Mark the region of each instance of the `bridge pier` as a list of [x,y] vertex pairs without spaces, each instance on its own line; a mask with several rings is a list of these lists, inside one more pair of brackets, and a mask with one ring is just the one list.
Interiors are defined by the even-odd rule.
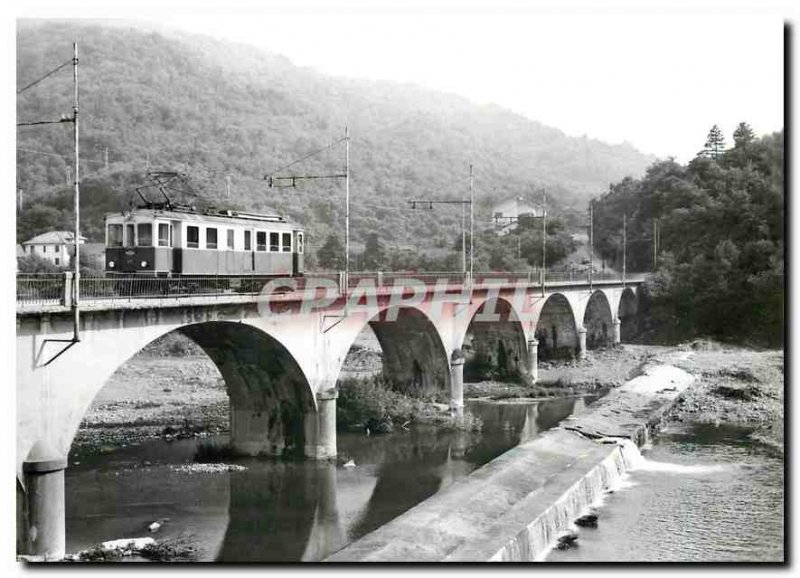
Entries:
[[619,318],[615,317],[612,324],[613,326],[613,331],[612,335],[613,339],[613,344],[618,346],[621,342],[621,322]]
[[459,416],[463,415],[464,406],[463,387],[463,374],[465,359],[463,353],[459,348],[451,354],[450,369],[450,409],[452,413]]
[[528,374],[533,383],[538,382],[538,348],[539,342],[535,337],[527,341],[528,359]]
[[35,444],[22,466],[25,487],[22,520],[18,520],[18,530],[21,521],[22,549],[21,554],[35,560],[62,560],[65,554],[65,496],[64,471],[67,465],[67,459],[40,441]]
[[316,413],[309,413],[306,417],[305,429],[306,441],[304,454],[307,458],[316,459],[324,459],[337,457],[336,410],[336,401],[339,393],[335,388],[316,393],[317,407]]
[[587,331],[585,327],[581,326],[578,330],[578,358],[582,360],[586,358],[587,344]]

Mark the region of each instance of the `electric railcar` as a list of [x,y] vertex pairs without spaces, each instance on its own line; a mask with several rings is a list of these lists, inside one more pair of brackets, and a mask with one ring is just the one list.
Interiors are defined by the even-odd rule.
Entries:
[[200,212],[188,207],[155,207],[151,206],[105,216],[106,247],[105,252],[106,273],[114,274],[164,276],[200,275],[238,276],[245,275],[276,276],[301,276],[304,271],[304,229],[282,217],[232,211],[210,211]]

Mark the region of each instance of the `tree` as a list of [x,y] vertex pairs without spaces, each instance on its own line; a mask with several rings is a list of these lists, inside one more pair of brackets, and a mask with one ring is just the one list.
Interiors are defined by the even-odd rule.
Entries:
[[36,254],[30,254],[17,258],[17,268],[19,273],[31,274],[50,273],[57,273],[64,270],[63,268],[57,266],[49,260]]
[[719,157],[725,150],[725,145],[724,136],[720,128],[715,124],[708,133],[706,142],[704,148],[704,153],[708,156],[712,157],[715,161],[718,161]]
[[755,137],[753,130],[746,122],[740,122],[733,134],[734,144],[734,148],[743,148],[752,143]]
[[319,250],[317,254],[319,267],[325,270],[340,270],[344,269],[344,248],[338,235],[332,234],[327,237],[324,244]]
[[385,266],[385,251],[380,241],[378,234],[373,232],[367,235],[365,248],[361,258],[361,264],[364,269],[370,271],[375,270],[379,270]]

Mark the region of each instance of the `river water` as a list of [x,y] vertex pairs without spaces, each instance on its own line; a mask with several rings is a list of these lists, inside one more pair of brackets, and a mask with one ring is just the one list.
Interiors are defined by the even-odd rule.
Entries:
[[[419,427],[385,436],[338,433],[338,463],[247,458],[234,461],[247,470],[218,473],[185,473],[179,467],[193,459],[198,440],[155,441],[120,449],[108,455],[71,454],[66,476],[67,552],[75,552],[107,540],[151,535],[161,539],[191,536],[199,547],[199,560],[231,562],[318,561],[382,525],[516,445],[533,438],[593,401],[592,396],[531,402],[468,402],[467,410],[481,417],[485,426],[480,433],[444,432],[431,428]],[[150,534],[148,527],[155,520],[163,523],[157,533]],[[351,459],[356,467],[342,466]]]
[[553,550],[546,559],[551,562],[627,561],[738,562],[780,562],[784,556],[784,459],[765,447],[749,443],[746,429],[708,425],[690,425],[663,431],[642,453],[642,458],[624,478],[616,491],[605,496],[602,504],[593,511],[598,514],[598,528],[578,528],[577,546],[566,550]]

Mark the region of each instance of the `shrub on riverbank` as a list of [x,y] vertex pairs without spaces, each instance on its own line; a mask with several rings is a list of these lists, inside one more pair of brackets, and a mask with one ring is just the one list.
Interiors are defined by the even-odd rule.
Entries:
[[352,378],[343,380],[339,385],[339,395],[337,401],[337,428],[342,429],[365,428],[370,426],[373,431],[377,424],[401,424],[415,420],[424,412],[424,402],[393,390],[390,385],[383,376],[375,376],[370,378],[362,379]]
[[435,403],[436,395],[425,398],[413,397],[395,390],[390,382],[382,376],[375,376],[370,378],[360,379],[353,378],[343,380],[339,385],[339,396],[337,400],[337,428],[342,429],[364,429],[374,433],[390,433],[401,427],[414,423],[432,425],[444,430],[477,431],[481,429],[482,425],[481,419],[467,413],[463,416],[453,416],[443,404]]

